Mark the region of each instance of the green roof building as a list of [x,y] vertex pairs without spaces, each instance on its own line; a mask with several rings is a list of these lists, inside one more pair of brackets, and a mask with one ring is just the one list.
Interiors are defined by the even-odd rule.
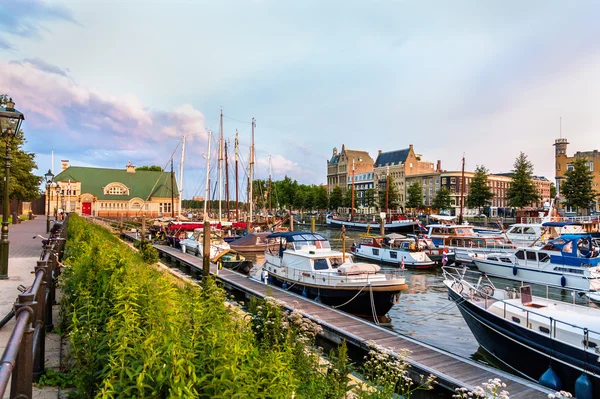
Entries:
[[150,217],[171,216],[177,213],[179,205],[179,192],[174,178],[170,172],[160,171],[136,170],[135,166],[128,164],[125,169],[117,169],[86,167],[69,166],[68,161],[62,160],[62,170],[54,179],[54,183],[47,194],[50,198],[50,212],[55,213],[61,210],[65,212],[75,212],[79,214],[107,217],[125,217],[146,216]]

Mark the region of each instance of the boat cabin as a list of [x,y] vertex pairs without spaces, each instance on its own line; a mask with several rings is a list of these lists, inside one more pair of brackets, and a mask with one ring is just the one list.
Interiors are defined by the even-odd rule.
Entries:
[[542,247],[540,250],[561,252],[559,254],[551,255],[551,259],[552,263],[561,263],[566,265],[579,266],[598,266],[600,263],[600,249],[596,244],[592,236],[588,234],[574,235],[567,234],[551,241]]

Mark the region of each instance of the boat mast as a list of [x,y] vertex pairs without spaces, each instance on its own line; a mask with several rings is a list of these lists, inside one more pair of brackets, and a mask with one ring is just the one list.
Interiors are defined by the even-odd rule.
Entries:
[[228,163],[227,142],[226,140],[224,143],[225,171],[225,193],[226,207],[227,219],[229,222],[230,218],[229,195],[229,180]]
[[251,232],[253,216],[253,178],[254,156],[254,138],[255,124],[255,120],[256,119],[252,118],[252,137],[250,151],[249,174],[249,194],[248,198],[249,206],[249,218],[247,228],[248,233]]
[[389,176],[389,166],[386,166],[386,215],[390,216],[389,215],[389,187],[390,183]]
[[222,197],[222,180],[223,158],[223,114],[221,109],[220,118],[220,134],[219,138],[218,161],[218,200],[219,198],[218,205],[218,219],[219,223],[221,222],[222,210],[222,203],[221,205]]
[[185,147],[186,139],[186,135],[183,136],[182,145],[182,149],[180,165],[179,178],[179,206],[178,219],[182,218],[181,217],[182,209],[182,196],[183,188],[184,166]]
[[205,157],[206,161],[207,159],[206,170],[206,183],[205,192],[204,207],[203,211],[204,211],[203,219],[204,221],[208,220],[207,208],[207,204],[209,199],[209,191],[210,183],[209,179],[210,169],[210,152],[212,135],[212,131],[210,129],[208,132],[208,150],[207,154]]
[[238,132],[236,128],[235,145],[235,184],[236,206],[236,221],[240,222],[239,221],[239,208],[238,187],[238,173],[239,151],[239,141]]
[[174,178],[173,161],[173,157],[171,157],[171,202],[171,217],[174,218]]
[[462,162],[461,183],[461,192],[460,203],[459,224],[463,224],[463,217],[464,197],[464,193],[465,179],[464,177],[465,159],[463,154]]
[[[269,214],[273,213],[272,212],[272,163],[272,159],[270,154],[269,156],[269,181],[268,192],[269,210]],[[268,215],[267,217],[267,222],[268,220]]]
[[351,215],[350,220],[351,222],[353,218],[354,208],[354,188],[355,168],[355,161],[353,158],[352,163],[352,178],[351,197]]

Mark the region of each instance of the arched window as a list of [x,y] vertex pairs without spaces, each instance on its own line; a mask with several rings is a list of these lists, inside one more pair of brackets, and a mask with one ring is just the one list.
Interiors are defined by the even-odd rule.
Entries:
[[124,184],[116,182],[113,182],[104,187],[104,194],[107,195],[129,195],[129,188],[124,185]]

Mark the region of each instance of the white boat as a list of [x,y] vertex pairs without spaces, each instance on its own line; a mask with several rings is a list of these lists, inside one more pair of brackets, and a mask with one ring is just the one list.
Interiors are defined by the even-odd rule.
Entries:
[[[203,257],[203,229],[195,229],[193,233],[187,233],[187,237],[179,242],[182,252],[186,253],[191,253],[197,256]],[[214,259],[220,254],[230,249],[229,244],[224,241],[222,237],[216,234],[212,233],[210,243],[210,258]]]
[[391,238],[389,235],[385,237],[369,235],[361,236],[358,245],[352,247],[352,252],[358,257],[378,262],[392,264],[398,267],[403,265],[407,267],[418,268],[430,268],[435,266],[435,262],[429,258],[425,252],[419,249],[417,238],[413,237],[409,238],[395,234]]
[[561,287],[584,291],[595,291],[600,290],[600,249],[591,235],[583,234],[579,235],[563,235],[549,242],[542,247],[522,247],[511,253],[498,253],[472,259],[479,270],[493,276],[531,283]]
[[[333,217],[333,215],[328,215],[326,219],[326,224],[330,226],[340,227],[344,227],[348,229],[363,230],[372,230],[379,231],[381,224],[374,219],[372,222],[366,221],[347,220]],[[384,228],[386,232],[407,233],[419,232],[421,229],[420,222],[417,220],[407,218],[405,219],[393,220],[384,224]]]
[[518,246],[543,246],[550,240],[565,234],[580,234],[585,232],[582,225],[579,223],[564,221],[545,221],[542,223],[520,223],[509,226],[505,233],[509,240],[514,244]]
[[595,307],[563,302],[559,300],[533,296],[530,286],[521,286],[519,292],[498,290],[488,278],[480,273],[446,267],[444,271],[444,283],[447,287],[450,299],[455,302],[462,315],[481,347],[504,364],[556,391],[564,389],[575,394],[579,398],[600,397],[600,367],[599,363],[600,335],[600,310]]
[[266,280],[279,287],[289,290],[331,306],[359,316],[377,320],[382,320],[391,307],[399,301],[401,291],[408,287],[402,270],[389,270],[384,272],[379,265],[364,263],[354,263],[350,255],[331,249],[329,241],[318,234],[307,232],[282,232],[273,234],[267,238],[280,240],[279,250],[266,250],[263,271],[267,273]]

